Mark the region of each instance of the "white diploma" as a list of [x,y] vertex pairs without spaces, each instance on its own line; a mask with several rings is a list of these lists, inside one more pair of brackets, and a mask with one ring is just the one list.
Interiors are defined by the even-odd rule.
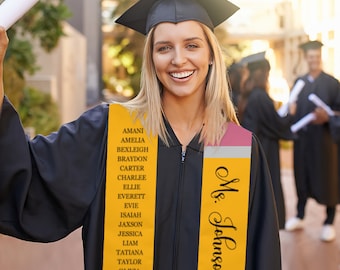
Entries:
[[334,116],[335,114],[333,110],[326,104],[316,95],[313,93],[309,95],[308,98],[311,101],[318,107],[320,107],[326,111],[329,116]]
[[299,130],[307,125],[312,121],[315,120],[315,116],[314,113],[310,113],[308,114],[302,118],[297,122],[290,127],[292,128],[290,128],[293,133],[295,133]]
[[40,0],[5,0],[0,6],[0,26],[4,27],[6,31],[7,30],[16,22],[30,9]]
[[289,105],[296,102],[298,96],[303,88],[305,84],[305,82],[301,79],[299,79],[295,84],[292,90],[291,91],[289,98],[288,103],[283,104],[278,110],[277,113],[282,117],[283,117],[288,114]]
[[278,114],[282,117],[286,116],[288,113],[289,107],[289,103],[284,103],[277,111]]
[[293,103],[296,102],[298,96],[305,85],[305,82],[301,79],[299,79],[294,86],[291,92],[289,99],[289,103]]

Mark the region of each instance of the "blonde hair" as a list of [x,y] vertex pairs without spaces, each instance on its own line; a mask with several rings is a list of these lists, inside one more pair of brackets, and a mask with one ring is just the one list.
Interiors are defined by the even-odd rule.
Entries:
[[[223,54],[215,35],[207,26],[201,24],[204,33],[210,48],[212,62],[207,80],[205,95],[205,104],[204,125],[201,134],[201,140],[206,144],[218,144],[225,132],[227,122],[233,122],[239,124],[230,95],[229,87],[226,72],[226,66],[223,60]],[[131,112],[135,112],[138,119],[140,119],[143,125],[149,134],[158,135],[168,146],[168,136],[164,121],[161,96],[162,96],[162,88],[161,84],[157,78],[152,57],[153,49],[153,44],[154,28],[150,30],[145,42],[141,77],[141,89],[137,96],[124,104]]]

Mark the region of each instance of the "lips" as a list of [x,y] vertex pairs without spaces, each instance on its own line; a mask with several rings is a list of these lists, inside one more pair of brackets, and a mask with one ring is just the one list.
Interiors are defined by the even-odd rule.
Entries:
[[195,72],[193,71],[186,71],[182,72],[173,72],[169,74],[174,78],[179,79],[184,79],[189,77]]

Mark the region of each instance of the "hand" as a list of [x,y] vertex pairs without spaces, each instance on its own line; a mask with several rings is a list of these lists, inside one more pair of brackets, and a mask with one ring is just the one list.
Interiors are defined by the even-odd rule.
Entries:
[[8,39],[7,34],[4,28],[2,27],[0,27],[0,63],[2,66],[6,52],[9,40]]
[[325,110],[320,107],[318,107],[314,110],[315,120],[314,119],[312,123],[315,124],[320,125],[325,123],[329,121],[329,116]]
[[289,114],[291,115],[295,115],[297,107],[296,102],[292,103],[290,103],[289,106]]
[[7,34],[4,28],[2,27],[0,27],[0,111],[2,106],[4,96],[3,77],[3,63],[5,56],[9,40],[8,39]]

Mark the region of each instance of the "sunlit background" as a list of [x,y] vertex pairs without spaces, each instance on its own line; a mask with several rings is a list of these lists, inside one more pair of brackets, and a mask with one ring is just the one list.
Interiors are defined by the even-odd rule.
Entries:
[[[223,38],[222,46],[230,49],[228,56],[235,61],[246,55],[266,50],[266,56],[270,61],[272,68],[270,79],[271,86],[270,94],[277,102],[283,102],[287,100],[290,88],[296,77],[306,71],[301,53],[298,48],[299,44],[309,39],[318,39],[324,43],[323,54],[324,69],[338,78],[340,77],[340,60],[340,47],[340,40],[339,33],[335,32],[336,17],[340,15],[340,2],[335,0],[260,0],[256,1],[250,0],[232,0],[241,9],[227,21],[223,26],[226,32],[226,38]],[[103,23],[102,30],[104,34],[103,55],[103,74],[109,74],[112,66],[121,65],[115,58],[117,54],[117,48],[110,48],[110,37],[114,36],[115,26],[112,13],[121,1],[105,0],[102,4],[102,10]],[[124,79],[121,83],[114,74],[110,79],[116,87],[115,91],[126,96],[133,95],[133,90],[127,85]],[[235,44],[240,45],[235,52]],[[230,59],[227,59],[226,64],[230,64]]]
[[[37,63],[40,67],[32,74],[28,74],[25,78],[27,84],[50,94],[58,106],[61,117],[61,122],[66,122],[74,119],[87,108],[103,101],[130,99],[138,93],[144,36],[120,25],[115,24],[115,19],[137,0],[105,0],[101,1],[71,0],[64,0],[65,5],[69,8],[72,15],[63,24],[65,35],[60,41],[55,49],[47,53],[41,50],[37,42],[32,42],[38,59]],[[288,100],[289,91],[297,76],[304,74],[307,70],[303,55],[298,46],[309,39],[317,39],[323,42],[323,62],[324,70],[340,79],[340,32],[336,29],[337,19],[340,15],[340,0],[232,0],[240,9],[232,17],[215,30],[217,36],[225,53],[226,68],[243,57],[250,54],[265,51],[272,67],[270,77],[270,94],[278,105]]]

